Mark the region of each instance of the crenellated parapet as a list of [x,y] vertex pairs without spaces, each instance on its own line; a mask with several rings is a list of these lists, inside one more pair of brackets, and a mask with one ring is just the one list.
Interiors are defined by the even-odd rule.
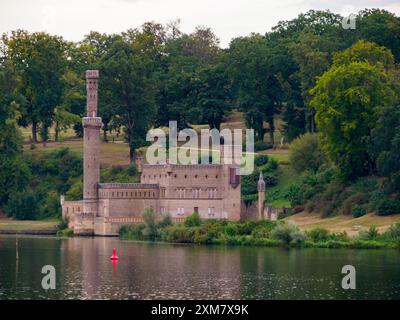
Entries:
[[157,189],[159,188],[158,184],[153,184],[133,183],[99,183],[98,185],[100,189]]

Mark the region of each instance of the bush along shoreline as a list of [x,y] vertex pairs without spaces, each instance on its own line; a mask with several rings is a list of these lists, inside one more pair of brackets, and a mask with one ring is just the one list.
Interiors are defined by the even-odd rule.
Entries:
[[400,223],[395,224],[383,233],[379,233],[375,227],[361,231],[356,237],[351,238],[345,233],[332,233],[322,228],[316,228],[305,232],[301,230],[294,224],[284,221],[271,221],[267,220],[259,221],[235,222],[224,220],[201,220],[198,214],[194,213],[186,218],[185,223],[173,223],[170,216],[166,216],[161,220],[157,220],[153,211],[147,209],[143,215],[144,222],[140,224],[122,226],[119,233],[121,240],[152,241],[174,243],[188,243],[202,245],[260,246],[273,247],[318,248],[341,248],[364,249],[393,248],[400,248]]

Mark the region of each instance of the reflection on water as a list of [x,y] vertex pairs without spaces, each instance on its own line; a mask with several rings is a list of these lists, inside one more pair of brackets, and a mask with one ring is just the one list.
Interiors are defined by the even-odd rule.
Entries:
[[[303,250],[274,248],[226,247],[218,246],[213,247],[141,243],[122,241],[112,238],[77,238],[65,239],[33,237],[19,237],[19,260],[16,259],[15,237],[3,236],[0,239],[0,299],[198,299],[394,299],[400,299],[400,252],[395,250],[304,249]],[[355,265],[357,272],[357,290],[346,290],[341,289],[341,268],[347,264]],[[42,277],[41,270],[44,265],[53,265],[57,272],[57,289],[46,291],[41,288]],[[110,259],[114,246],[120,259],[113,262]]]

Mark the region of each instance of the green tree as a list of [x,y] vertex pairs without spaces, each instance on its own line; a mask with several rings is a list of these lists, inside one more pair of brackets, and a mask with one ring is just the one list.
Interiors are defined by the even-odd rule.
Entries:
[[[349,180],[374,172],[375,168],[375,161],[368,152],[366,144],[382,110],[393,104],[396,99],[395,83],[393,73],[385,67],[386,55],[381,55],[382,61],[370,61],[366,58],[359,59],[359,55],[355,55],[353,51],[358,48],[356,51],[369,51],[368,57],[375,57],[375,51],[383,51],[380,47],[366,44],[367,48],[361,42],[334,57],[333,66],[319,78],[316,85],[311,92],[314,96],[311,102],[312,107],[316,109],[316,121],[321,133],[324,148],[328,156],[339,168],[344,179]],[[350,59],[342,59],[346,56],[350,56]]]
[[[218,46],[218,40],[211,29],[197,27],[193,33],[187,34],[180,32],[178,26],[174,24],[170,33],[165,42],[164,53],[161,59],[159,74],[158,114],[157,119],[157,125],[167,126],[170,120],[176,120],[179,130],[188,127],[192,124],[200,123],[205,115],[210,122],[218,112],[211,112],[203,115],[203,103],[208,103],[210,92],[206,92],[205,87],[206,75],[201,71],[217,64],[221,51]],[[220,103],[220,93],[217,99]]]
[[238,104],[244,115],[246,126],[255,130],[257,140],[262,141],[266,131],[264,128],[264,119],[269,125],[270,142],[274,144],[274,133],[275,129],[274,122],[274,117],[281,104],[282,94],[280,82],[271,63],[271,51],[265,38],[258,34],[253,34],[249,37],[237,38],[232,41],[228,52],[230,65],[229,71],[234,82]]
[[377,162],[377,169],[379,174],[388,178],[389,191],[396,191],[400,190],[400,155],[398,151],[400,147],[400,105],[387,107],[382,111],[378,120],[371,132],[371,143],[368,144],[370,154]]
[[219,130],[223,118],[230,110],[230,97],[231,99],[230,90],[230,83],[225,71],[225,67],[221,64],[211,65],[200,71],[200,80],[198,100],[199,108],[202,113],[202,120],[209,125],[211,129],[215,128]]
[[24,190],[28,183],[29,179],[29,169],[23,160],[22,155],[22,138],[17,125],[17,121],[19,116],[19,105],[15,102],[21,99],[16,95],[17,77],[11,65],[6,61],[0,64],[0,206],[5,204],[9,200],[10,196]]
[[307,133],[298,137],[291,143],[290,148],[290,153],[289,157],[291,165],[296,172],[300,173],[304,171],[309,170],[315,173],[325,161],[323,152],[319,143],[318,134]]
[[146,143],[145,138],[147,130],[153,125],[156,111],[155,97],[156,93],[156,85],[154,77],[154,73],[153,56],[142,47],[140,43],[140,38],[133,38],[129,42],[122,37],[116,40],[101,60],[100,67],[104,87],[109,91],[109,103],[115,106],[116,121],[123,126],[126,140],[128,142],[130,150],[130,159],[132,163],[135,157],[135,148],[142,146]]
[[385,10],[379,9],[366,9],[359,12],[356,23],[356,35],[358,39],[363,39],[367,41],[373,42],[390,49],[398,62],[400,61],[400,19],[394,14]]
[[11,35],[3,35],[3,41],[7,48],[7,56],[13,63],[18,72],[20,79],[19,92],[26,98],[25,109],[21,112],[26,124],[31,124],[32,128],[32,138],[33,142],[37,142],[37,130],[39,122],[40,124],[40,132],[44,145],[48,139],[48,129],[52,124],[55,108],[61,104],[64,85],[62,79],[66,66],[65,42],[59,37],[50,35],[42,32],[29,34],[27,31],[18,30],[11,33]]
[[61,121],[63,129],[66,129],[72,126],[77,136],[82,138],[83,134],[83,129],[81,119],[85,114],[86,108],[86,90],[85,81],[83,78],[84,72],[81,77],[72,69],[69,68],[63,76],[64,88],[61,105],[56,108],[54,122],[55,122],[56,134],[55,140],[57,141],[57,124]]
[[8,216],[12,217],[18,220],[35,220],[39,216],[40,212],[40,208],[37,196],[32,190],[25,192],[18,192],[13,194],[7,204],[5,210]]
[[355,33],[343,29],[341,24],[342,16],[328,11],[321,11],[311,10],[291,20],[281,21],[268,32],[265,37],[272,52],[271,60],[275,66],[275,72],[279,77],[283,91],[283,104],[282,117],[284,121],[284,136],[290,141],[307,130],[313,131],[313,111],[309,104],[310,96],[308,92],[314,85],[316,78],[325,71],[332,52],[344,49],[352,44],[355,38]]
[[306,107],[306,116],[309,129],[313,134],[316,130],[314,120],[314,110],[308,107],[311,99],[310,90],[315,86],[315,82],[318,76],[322,75],[329,67],[330,63],[329,57],[329,53],[320,49],[321,45],[321,37],[310,33],[301,33],[295,43],[291,47],[293,56],[299,68],[298,72],[296,74],[299,79],[302,97]]

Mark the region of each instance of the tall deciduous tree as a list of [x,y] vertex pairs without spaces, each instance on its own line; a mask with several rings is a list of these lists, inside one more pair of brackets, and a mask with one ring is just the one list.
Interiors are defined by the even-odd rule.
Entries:
[[20,97],[16,94],[17,80],[16,75],[11,65],[7,62],[3,61],[0,65],[0,206],[4,205],[9,199],[10,195],[17,193],[25,189],[29,179],[29,170],[22,158],[22,138],[16,123],[20,115],[19,110],[19,106],[16,101],[21,101]]
[[[394,104],[398,98],[398,93],[395,86],[393,67],[384,66],[390,53],[377,46],[362,42],[358,42],[351,48],[346,50],[335,57],[332,67],[318,79],[316,87],[311,91],[314,96],[311,102],[316,111],[316,121],[321,133],[324,147],[329,157],[339,168],[344,179],[349,180],[374,172],[376,167],[376,159],[368,152],[367,143],[370,139],[371,132],[384,109]],[[382,58],[377,60],[378,55]],[[377,51],[382,53],[377,55]]]
[[3,40],[7,47],[7,54],[13,63],[18,72],[21,79],[19,91],[26,99],[26,107],[23,112],[23,116],[32,127],[32,138],[35,143],[37,140],[37,133],[38,123],[41,127],[40,132],[44,143],[48,140],[48,129],[52,124],[55,108],[61,103],[64,84],[62,80],[62,76],[65,71],[66,65],[65,42],[59,37],[40,32],[31,34],[25,31],[19,30],[3,36]]
[[156,90],[154,75],[153,71],[154,63],[153,56],[141,45],[148,42],[142,42],[138,33],[138,37],[133,36],[128,40],[121,37],[113,43],[111,47],[101,60],[100,65],[103,85],[109,92],[108,98],[111,100],[108,103],[115,105],[116,120],[123,126],[125,134],[125,138],[129,145],[130,151],[130,160],[134,161],[136,148],[144,145],[147,130],[153,125],[156,112],[155,96]]
[[383,110],[374,128],[371,132],[371,139],[368,145],[370,154],[377,161],[377,170],[379,174],[388,178],[388,184],[390,191],[400,191],[400,152],[399,154],[400,146],[400,105],[393,105]]
[[389,48],[398,62],[400,61],[400,19],[394,14],[385,10],[377,9],[366,9],[359,12],[356,23],[356,32],[357,38],[376,43],[382,46]]
[[299,69],[296,75],[298,76],[300,84],[303,101],[306,106],[306,118],[309,129],[313,134],[316,130],[314,120],[314,112],[309,106],[311,96],[309,91],[314,87],[317,77],[323,74],[328,69],[330,64],[329,57],[329,53],[320,49],[321,37],[310,33],[301,33],[296,42],[291,46],[293,57],[297,64]]
[[220,129],[221,124],[223,117],[231,110],[231,101],[230,82],[226,72],[225,65],[219,62],[219,64],[206,67],[201,71],[199,76],[200,80],[198,100],[199,108],[202,113],[202,121],[208,124],[212,130],[212,128]]
[[269,45],[272,49],[274,64],[278,67],[276,72],[280,75],[283,91],[283,116],[285,132],[285,136],[289,141],[307,130],[314,131],[313,110],[309,107],[309,90],[313,87],[316,77],[322,74],[329,66],[331,52],[344,49],[352,44],[355,38],[355,32],[342,29],[342,16],[328,11],[321,11],[311,10],[291,20],[279,22],[266,36]]
[[202,119],[202,110],[199,104],[200,96],[199,98],[201,82],[200,75],[201,70],[217,63],[221,51],[218,45],[219,41],[211,29],[207,28],[199,27],[191,34],[185,34],[180,32],[177,25],[171,25],[169,35],[166,39],[164,53],[161,60],[161,69],[159,75],[159,91],[158,100],[159,110],[157,120],[157,125],[167,125],[170,120],[176,120],[180,129],[188,127],[192,124],[199,123]]
[[240,109],[243,111],[247,127],[253,128],[257,134],[256,138],[262,142],[266,130],[264,128],[264,120],[269,123],[270,142],[274,144],[274,117],[281,103],[282,96],[281,89],[281,84],[274,68],[271,52],[267,42],[261,35],[255,34],[248,37],[234,39],[231,43],[229,51],[230,64],[229,69],[237,90],[237,98]]

